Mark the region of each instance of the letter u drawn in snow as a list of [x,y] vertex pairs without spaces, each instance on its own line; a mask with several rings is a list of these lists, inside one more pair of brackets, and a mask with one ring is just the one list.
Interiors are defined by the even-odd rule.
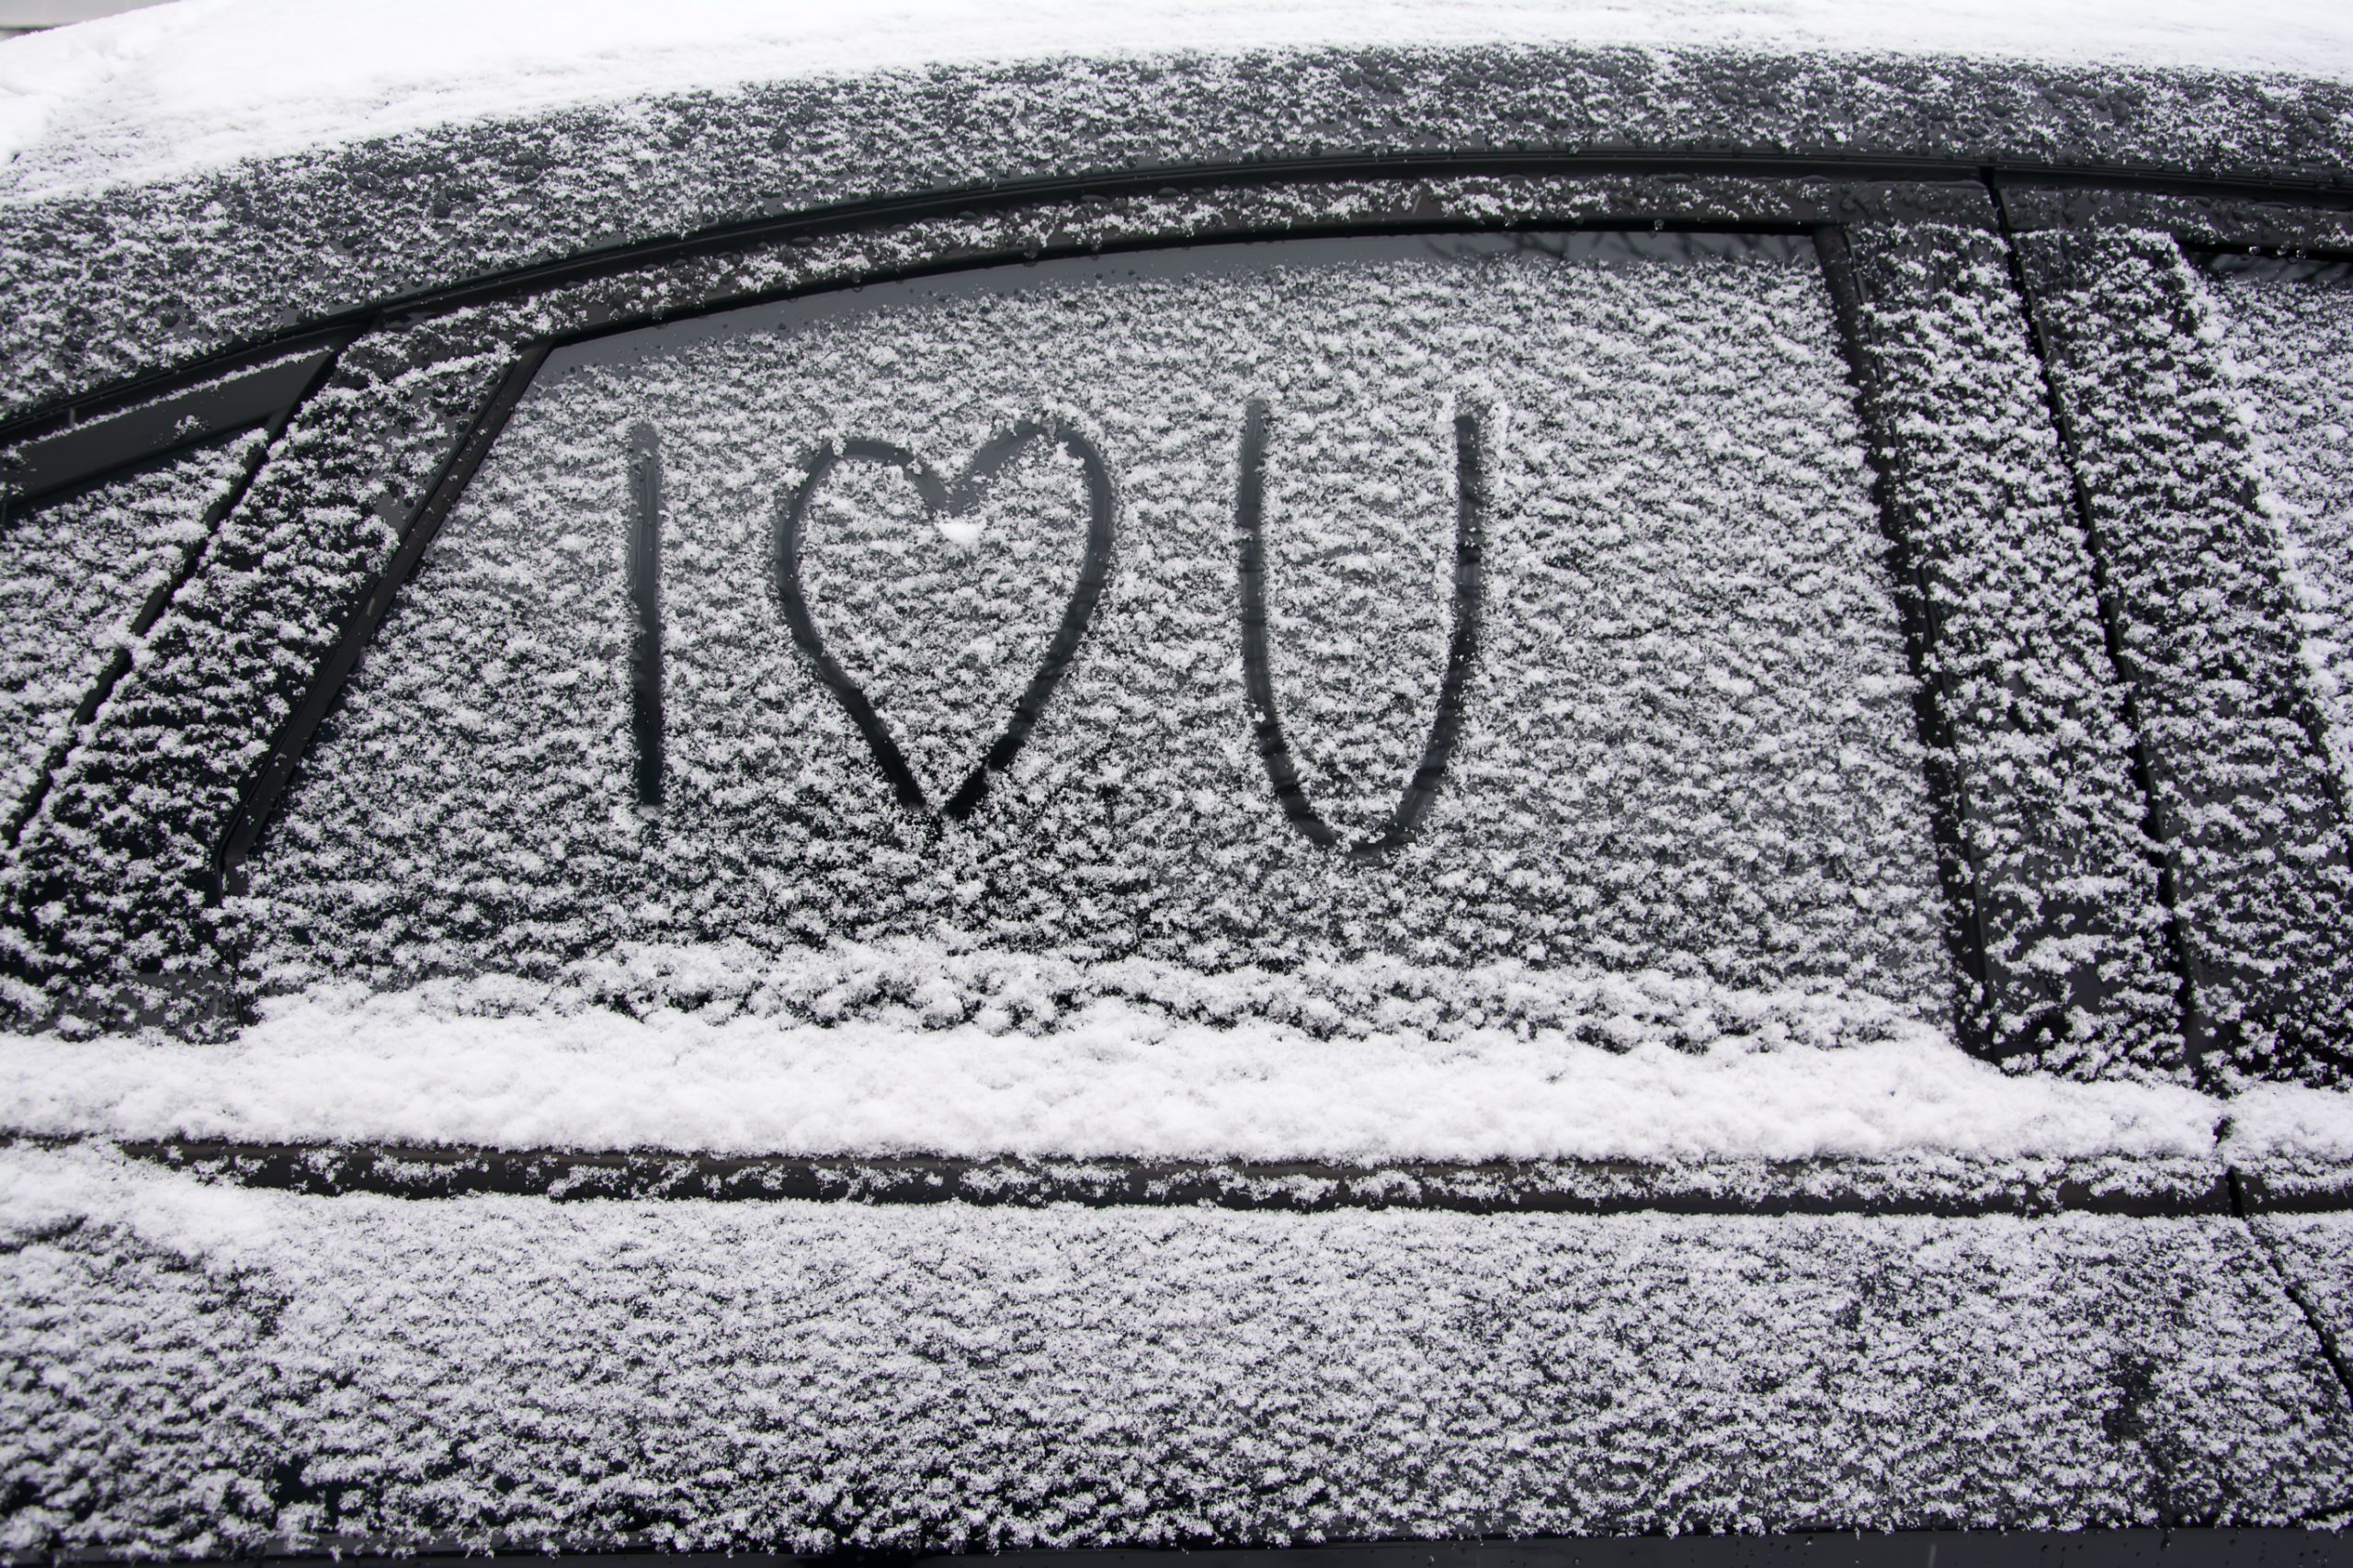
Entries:
[[[1345,846],[1350,859],[1374,859],[1405,844],[1427,814],[1436,796],[1461,727],[1464,694],[1476,655],[1482,604],[1484,518],[1488,505],[1482,455],[1482,419],[1467,407],[1455,415],[1457,522],[1449,644],[1435,714],[1422,756],[1381,831]],[[1264,499],[1267,412],[1263,400],[1247,403],[1241,442],[1236,517],[1240,539],[1239,589],[1245,697],[1260,757],[1286,817],[1297,830],[1319,846],[1341,848],[1341,838],[1311,801],[1283,732],[1273,689],[1266,595]]]

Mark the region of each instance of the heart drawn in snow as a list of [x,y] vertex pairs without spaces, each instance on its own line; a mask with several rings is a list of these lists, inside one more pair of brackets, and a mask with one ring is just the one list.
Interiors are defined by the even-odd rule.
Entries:
[[[860,732],[903,806],[918,812],[931,809],[923,773],[944,784],[966,757],[980,752],[938,812],[949,819],[966,819],[984,798],[991,777],[1015,759],[1084,638],[1108,576],[1114,529],[1115,494],[1108,467],[1092,442],[1065,421],[1024,419],[987,441],[951,483],[904,447],[864,437],[827,443],[810,456],[806,477],[779,506],[774,527],[774,585],[793,639]],[[1075,579],[1057,608],[1053,506],[996,506],[1003,526],[987,526],[994,482],[1040,442],[1075,460],[1086,496],[1086,534]],[[922,504],[922,519],[830,518],[813,550],[809,527],[830,480],[847,464],[881,465],[862,489],[872,494],[892,470],[912,484]],[[1013,693],[1022,669],[1003,653],[1035,645],[1056,607],[1060,615],[1033,674]],[[1029,494],[1055,477],[1041,462],[1016,495],[995,501],[1043,500]],[[860,477],[852,472],[834,483],[837,500],[854,500]],[[904,750],[882,710],[914,729]],[[833,634],[822,631],[812,607],[813,590]],[[875,495],[873,512],[887,512],[888,498]]]

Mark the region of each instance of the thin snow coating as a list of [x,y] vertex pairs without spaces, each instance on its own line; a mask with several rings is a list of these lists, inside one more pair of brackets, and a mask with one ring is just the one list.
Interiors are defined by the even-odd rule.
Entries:
[[925,1549],[1642,1531],[2288,1523],[2340,1505],[2353,1419],[2315,1339],[2245,1228],[2227,1219],[1888,1219],[1282,1214],[836,1204],[312,1199],[210,1186],[97,1153],[0,1149],[0,1221],[11,1288],[0,1302],[0,1464],[12,1484],[0,1545],[17,1552],[628,1548]]
[[693,0],[649,8],[612,1],[513,0],[489,7],[449,0],[342,0],[331,28],[298,0],[188,0],[12,41],[0,50],[0,186],[19,200],[67,194],[436,125],[749,82],[901,70],[946,63],[1295,48],[1570,43],[1588,47],[1734,47],[1768,53],[1922,53],[2353,77],[2353,27],[2340,7],[2307,0],[2253,0],[2222,12],[2204,0],[2084,0],[2025,6],[2009,0],[1926,0],[1895,7],[1867,0],[1155,0],[1108,6],[1074,0],[904,0],[858,6]]
[[[483,970],[540,974],[620,946],[919,939],[1097,962],[1134,957],[1210,971],[1389,958],[1406,970],[1395,990],[1440,998],[1466,965],[1659,971],[1741,990],[1823,992],[1941,1023],[1951,995],[1906,663],[1820,270],[1802,242],[1586,236],[1574,242],[1359,244],[1048,267],[710,321],[551,360],[434,546],[309,760],[259,860],[245,915],[266,990],[365,973],[386,984]],[[782,611],[778,519],[831,443],[890,442],[952,481],[985,443],[1028,421],[1061,421],[1100,452],[1117,491],[1108,583],[1037,727],[967,821],[936,813],[999,734],[1076,589],[1090,506],[1068,449],[1034,440],[961,517],[979,537],[960,544],[890,462],[836,460],[811,498],[798,581],[823,643],[904,752],[930,809],[910,811]],[[1461,416],[1475,421],[1483,514],[1476,655],[1447,778],[1417,835],[1394,854],[1356,860],[1294,830],[1269,781],[1244,681],[1235,467],[1246,405],[1267,403],[1266,587],[1274,702],[1310,800],[1348,843],[1377,830],[1422,762],[1455,618]],[[635,805],[623,555],[630,428],[643,421],[661,440],[666,793],[658,811]]]
[[[1506,221],[1590,223],[1631,203],[1685,223],[1743,224],[1766,212],[1818,222],[1847,197],[1809,183],[1793,209],[1785,192],[1747,180],[1474,180],[1203,189],[1109,201],[1086,200],[944,218],[715,256],[696,256],[553,289],[507,306],[391,323],[346,348],[326,387],[297,412],[248,494],[135,655],[128,675],[77,744],[19,846],[8,885],[15,921],[30,937],[14,955],[45,991],[31,1006],[82,1027],[113,1018],[206,1028],[225,991],[222,962],[243,945],[217,924],[238,908],[209,903],[218,851],[254,767],[382,562],[397,524],[522,341],[727,296],[822,290],[973,255],[1016,256],[1040,244],[1166,244],[1245,225],[1262,231],[1457,216],[1469,226]],[[1921,193],[1904,187],[1884,199],[1916,202]]]
[[[1655,975],[1569,983],[1539,975],[1470,977],[1552,1021],[1323,1037],[1279,1023],[1214,1024],[1137,996],[1097,1000],[1049,1025],[1013,1018],[1013,1006],[1074,981],[1047,966],[991,963],[997,991],[972,1022],[943,1023],[936,1008],[950,991],[936,951],[836,953],[777,966],[753,994],[630,1017],[568,991],[483,982],[387,996],[344,987],[281,1002],[233,1042],[199,1045],[115,1036],[80,1041],[0,1035],[0,1128],[44,1135],[767,1153],[996,1155],[1278,1161],[1777,1160],[1954,1156],[1979,1159],[2210,1156],[2225,1104],[2171,1085],[2075,1083],[2004,1073],[1900,1017],[1853,1018],[1816,998],[1725,995]],[[1704,1050],[1673,1042],[1711,1012],[1727,1029]],[[896,971],[930,977],[897,1006],[876,1006]],[[2306,1092],[2302,1113],[2344,1125],[2353,1115]],[[1169,991],[1217,997],[1214,980],[1169,976]],[[1825,1050],[1822,1034],[1842,1023],[1860,1037]],[[808,1022],[826,1007],[854,1014],[847,1022]],[[1229,982],[1228,1006],[1253,1000]]]
[[[1926,10],[1838,6],[1852,49],[1699,33],[1678,43],[1643,43],[1573,9],[1519,10],[1541,42],[1468,11],[1431,9],[1383,35],[1381,5],[1328,17],[1248,6],[1206,35],[1175,16],[1160,43],[1079,57],[1058,51],[1102,31],[1152,34],[1154,14],[1103,7],[1039,55],[958,54],[949,27],[906,31],[907,62],[846,74],[796,74],[819,54],[762,55],[758,41],[820,14],[804,7],[718,17],[729,36],[699,55],[733,85],[659,87],[658,45],[613,55],[612,97],[526,109],[534,74],[498,64],[476,83],[492,118],[472,118],[426,85],[413,129],[344,140],[369,120],[368,106],[330,91],[317,113],[283,116],[284,142],[236,140],[240,111],[210,102],[151,137],[124,102],[99,89],[90,113],[0,166],[0,355],[11,364],[0,407],[17,414],[356,308],[540,262],[914,191],[992,190],[1034,178],[1493,147],[1563,155],[1776,153],[1843,161],[1877,155],[1943,161],[1957,179],[1985,165],[2174,167],[2310,184],[2345,163],[2353,87],[2323,75],[2234,75],[2215,64],[2260,34],[2234,13],[2218,41],[2211,15],[2183,6],[2196,41],[2167,66],[2126,63],[2155,17],[2140,6],[2075,31],[2064,6],[2003,18],[1935,53],[1891,52]],[[423,46],[437,82],[464,78],[466,46],[504,33],[482,15],[394,43],[256,14],[272,31],[265,59],[318,40],[335,55],[325,69],[266,78],[294,92],[382,63],[401,75]],[[1999,53],[2055,20],[2085,48],[2031,60]],[[32,75],[31,112],[45,116],[51,83],[73,93],[73,73],[52,60]],[[256,85],[243,64],[190,77],[204,97]],[[599,34],[594,19],[531,29],[537,51]],[[859,11],[844,34],[892,35],[888,8]],[[1296,23],[1295,42],[1246,47],[1254,29]],[[1002,42],[1021,14],[992,8],[977,24]],[[1665,14],[1647,6],[1619,14],[1641,29]],[[201,26],[164,57],[207,49]],[[2290,70],[2332,52],[2316,44]]]
[[2343,782],[2331,762],[2274,521],[2258,508],[2257,460],[2211,291],[2170,233],[2117,228],[2022,235],[2018,244],[2093,533],[2098,538],[2114,618],[2118,665],[2131,685],[2156,835],[2169,864],[2193,1029],[2209,1037],[2215,1070],[2329,1082],[2343,1074],[2353,1033],[2353,845],[2348,845]]
[[2132,761],[2124,691],[2100,628],[2091,547],[2069,505],[2068,479],[2022,304],[2009,280],[2011,259],[1987,225],[1859,225],[1847,231],[1875,445],[1908,558],[1899,568],[1925,642],[1921,665],[1938,721],[1933,763],[1948,780],[1937,806],[1951,813],[1950,876],[1964,890],[1955,917],[1984,971],[1964,983],[1964,1006],[1988,1048],[2087,1076],[2121,1066],[2183,1076],[2178,1003]]
[[484,354],[479,321],[462,313],[369,334],[342,352],[334,373],[272,447],[242,501],[206,547],[198,571],[132,651],[132,668],[66,756],[5,874],[16,917],[1,938],[18,975],[87,965],[114,978],[189,964],[188,931],[210,919],[211,860],[245,776],[344,619],[334,593],[381,562],[406,499],[422,488],[503,365],[503,353]]
[[2309,1306],[2323,1331],[2333,1336],[2338,1348],[2353,1344],[2353,1214],[2272,1214],[2256,1218],[2252,1224],[2287,1277],[2299,1288],[2302,1302]]
[[206,519],[259,454],[261,437],[248,433],[80,491],[9,518],[0,537],[0,794],[14,817],[53,754],[69,742],[77,710],[108,660],[123,646],[142,608],[169,583],[206,536]]
[[2312,268],[2321,277],[2222,276],[2210,284],[2241,391],[2241,414],[2256,435],[2256,453],[2268,512],[2279,528],[2283,566],[2300,602],[2303,655],[2329,720],[2332,760],[2347,785],[2353,788],[2353,290],[2339,269]]
[[[0,520],[0,805],[41,791],[0,870],[0,1556],[682,1549],[895,1551],[1640,1532],[2344,1524],[2353,1464],[2353,1220],[2352,1145],[2353,950],[2353,532],[2348,290],[2325,268],[2224,271],[2214,249],[2341,255],[2353,145],[2353,9],[2302,0],[1271,0],[505,3],[191,1],[0,47],[0,417],[65,415],[339,323],[358,333],[290,421]],[[643,803],[629,536],[659,468],[664,789]],[[406,585],[385,563],[527,353],[551,358]],[[280,745],[347,625],[392,609],[310,750]],[[292,785],[247,859],[236,824],[294,754]],[[1427,797],[1404,846],[1346,853]]]

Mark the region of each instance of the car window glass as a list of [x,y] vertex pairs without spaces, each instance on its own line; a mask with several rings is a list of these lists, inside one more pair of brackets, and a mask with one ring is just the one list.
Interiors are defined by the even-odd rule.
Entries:
[[[526,972],[625,950],[872,940],[1262,971],[1374,958],[1443,990],[1483,965],[1668,971],[1707,987],[1847,986],[1922,1019],[1949,1010],[1910,676],[1822,272],[1803,239],[1616,234],[1317,242],[1112,256],[878,286],[602,340],[551,358],[369,653],[256,867],[259,962],[281,984],[358,960],[389,977],[434,971],[463,950]],[[639,619],[659,610],[661,785],[647,790]],[[1247,646],[1253,535],[1267,680],[1253,693]],[[1268,760],[1270,708],[1300,799],[1329,833],[1311,834]],[[1461,709],[1433,782],[1433,737],[1449,699]],[[658,533],[658,596],[631,565]],[[1068,665],[1034,702],[1062,638]],[[1396,835],[1417,778],[1435,786]]]
[[250,431],[40,502],[8,516],[0,530],[0,790],[6,790],[7,820],[17,820],[52,754],[68,740],[75,715],[130,633],[206,536],[209,517],[244,477],[262,437]]
[[2211,289],[2245,395],[2243,406],[2256,437],[2257,470],[2281,535],[2290,585],[2302,606],[2305,653],[2333,733],[2331,752],[2341,777],[2353,781],[2353,267],[2232,256]]

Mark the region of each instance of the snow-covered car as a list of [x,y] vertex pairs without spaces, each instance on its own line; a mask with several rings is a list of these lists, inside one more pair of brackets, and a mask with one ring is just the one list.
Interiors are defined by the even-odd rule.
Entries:
[[2353,20],[2289,5],[1630,6],[1402,4],[804,7],[354,5],[333,23],[267,0],[193,0],[0,45],[0,1551],[108,1554],[717,1548],[801,1551],[1538,1540],[1561,1562],[1628,1534],[2013,1529],[2053,1551],[2140,1550],[2125,1527],[2225,1530],[2188,1551],[2333,1555],[2353,1501]]

